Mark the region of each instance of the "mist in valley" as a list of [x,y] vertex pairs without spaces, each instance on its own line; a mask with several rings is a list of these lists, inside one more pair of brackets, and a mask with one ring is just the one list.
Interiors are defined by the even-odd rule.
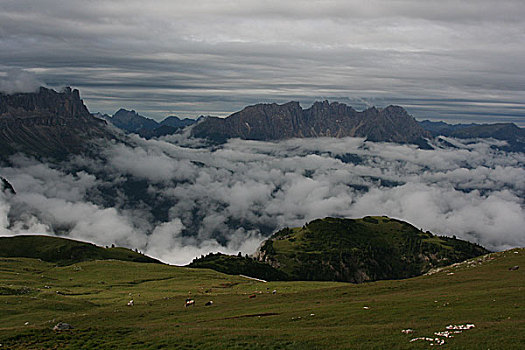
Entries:
[[10,158],[10,164],[0,167],[0,173],[15,187],[16,193],[0,192],[0,235],[35,233],[65,236],[104,245],[114,244],[136,249],[170,264],[187,264],[195,257],[211,252],[252,254],[263,240],[279,228],[300,226],[314,219],[329,216],[354,218],[369,215],[385,215],[407,221],[419,228],[441,235],[454,236],[480,244],[491,250],[501,250],[525,245],[523,230],[525,226],[525,154],[504,152],[495,146],[502,146],[500,141],[480,140],[435,139],[434,150],[422,150],[410,145],[368,142],[360,138],[341,138],[294,139],[278,142],[265,142],[234,139],[222,145],[210,145],[185,134],[149,140],[130,135],[127,143],[105,141],[97,155],[90,158],[75,156],[66,161],[51,162],[18,155]]

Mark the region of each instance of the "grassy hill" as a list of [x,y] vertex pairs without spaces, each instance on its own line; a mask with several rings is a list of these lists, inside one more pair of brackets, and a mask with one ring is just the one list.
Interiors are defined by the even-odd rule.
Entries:
[[64,238],[50,236],[36,235],[19,235],[11,237],[0,237],[0,257],[22,257],[40,259],[44,261],[51,262],[61,265],[68,265],[82,261],[93,260],[103,260],[110,259],[128,261],[154,263],[160,263],[159,261],[129,249],[120,247],[103,248],[90,243],[82,242]]
[[[525,341],[525,270],[525,249],[490,254],[414,278],[358,284],[331,282],[260,282],[238,276],[225,275],[208,269],[194,269],[157,264],[144,264],[122,261],[89,261],[63,266],[27,258],[0,258],[0,344],[6,349],[222,349],[429,349],[430,342],[423,340],[409,341],[419,337],[439,338],[446,342],[442,348],[465,349],[521,349]],[[446,325],[463,325],[468,323],[476,325],[472,329],[453,334],[453,339],[433,334],[446,330]],[[60,321],[70,323],[75,329],[55,333],[51,328]],[[189,296],[195,300],[195,306],[184,308],[184,301]],[[126,306],[130,299],[134,299],[134,306]],[[515,265],[522,266],[517,270],[508,270]],[[413,329],[411,334],[401,333],[407,329]],[[211,299],[214,305],[204,306]]]
[[233,275],[244,275],[261,279],[274,281],[285,280],[289,280],[288,275],[266,263],[257,261],[250,257],[244,256],[240,256],[228,255],[220,253],[211,253],[203,257],[195,259],[187,266],[193,268],[208,268],[220,272]]
[[429,232],[424,232],[405,222],[385,217],[366,217],[361,219],[350,219],[328,218],[315,220],[302,227],[281,229],[264,242],[256,256],[261,261],[267,262],[280,271],[284,272],[290,280],[317,280],[357,282],[386,279],[396,279],[412,277],[423,274],[431,268],[450,264],[488,253],[483,247],[459,239],[435,236]]

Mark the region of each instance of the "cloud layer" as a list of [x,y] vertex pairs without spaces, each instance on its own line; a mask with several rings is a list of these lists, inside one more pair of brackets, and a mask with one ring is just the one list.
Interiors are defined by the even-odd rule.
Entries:
[[175,135],[159,140],[145,140],[135,137],[128,145],[108,144],[98,159],[75,158],[61,164],[49,164],[19,156],[11,159],[12,165],[0,167],[0,174],[8,179],[18,191],[16,195],[0,194],[0,234],[35,233],[63,234],[104,245],[115,243],[141,250],[170,263],[181,264],[189,262],[193,257],[212,251],[253,253],[260,242],[275,230],[287,226],[299,226],[314,219],[328,216],[357,217],[368,215],[386,215],[408,221],[416,226],[437,234],[460,237],[496,250],[525,245],[525,182],[525,153],[504,153],[491,147],[491,142],[486,140],[471,142],[449,139],[457,148],[421,150],[411,146],[368,142],[358,138],[330,139],[295,139],[282,142],[265,142],[233,140],[222,146],[209,147],[183,135]]
[[33,92],[37,91],[40,86],[45,86],[45,83],[39,80],[36,74],[31,72],[16,68],[11,68],[6,71],[3,76],[0,76],[0,92],[9,94],[18,93],[23,92],[21,93]]
[[157,1],[151,4],[133,0],[119,1],[60,1],[3,0],[0,7],[0,71],[15,67],[31,71],[51,86],[71,85],[80,88],[91,110],[112,113],[120,107],[134,109],[145,115],[159,119],[169,114],[196,116],[200,114],[227,115],[251,103],[296,100],[307,106],[313,101],[326,98],[348,103],[358,108],[371,104],[383,106],[393,103],[403,105],[418,118],[489,121],[503,120],[525,125],[524,87],[525,71],[522,61],[525,56],[525,4],[519,0],[465,2],[457,0],[437,1],[404,0],[400,1],[288,1]]

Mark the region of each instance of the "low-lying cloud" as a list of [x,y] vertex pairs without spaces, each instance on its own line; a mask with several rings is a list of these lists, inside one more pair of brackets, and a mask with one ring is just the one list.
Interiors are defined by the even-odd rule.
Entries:
[[6,71],[3,76],[0,76],[0,91],[7,94],[20,93],[24,93],[33,92],[37,91],[40,86],[45,86],[45,84],[39,79],[35,73],[17,68],[11,68]]
[[74,158],[67,162],[50,164],[20,156],[12,157],[10,166],[0,167],[0,173],[13,184],[18,194],[0,193],[0,234],[36,233],[61,234],[105,245],[115,243],[139,250],[170,263],[183,264],[200,255],[213,251],[253,253],[262,240],[277,229],[287,226],[299,226],[314,219],[328,216],[357,217],[368,215],[386,215],[404,220],[437,234],[460,237],[496,250],[525,245],[525,203],[525,153],[504,153],[492,147],[495,143],[485,140],[464,141],[447,139],[458,148],[438,148],[434,150],[422,150],[406,145],[367,142],[359,138],[329,139],[296,139],[280,142],[231,140],[222,146],[207,146],[178,134],[158,140],[132,139],[129,145],[117,144],[106,145],[98,159]]

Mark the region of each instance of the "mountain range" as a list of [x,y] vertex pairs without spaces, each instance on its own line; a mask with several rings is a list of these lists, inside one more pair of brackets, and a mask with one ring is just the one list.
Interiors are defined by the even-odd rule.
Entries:
[[181,119],[172,115],[160,122],[143,116],[134,111],[120,109],[112,117],[105,114],[104,118],[120,129],[147,138],[159,137],[179,132],[186,127],[196,124],[190,132],[195,137],[204,138],[218,142],[223,142],[230,138],[270,141],[299,137],[341,137],[350,136],[365,137],[370,141],[382,141],[415,144],[425,149],[430,148],[426,139],[441,136],[453,137],[465,139],[474,138],[492,138],[508,142],[498,147],[507,151],[525,151],[525,130],[511,123],[477,124],[451,124],[426,120],[418,122],[400,106],[390,106],[381,109],[373,107],[360,112],[347,105],[335,102],[322,101],[314,103],[309,109],[303,110],[297,102],[291,102],[280,105],[276,104],[258,104],[248,107],[225,118],[199,116],[197,120],[188,118]]
[[416,144],[421,148],[432,149],[427,140],[440,135],[461,138],[491,138],[506,141],[502,148],[513,151],[525,151],[525,130],[509,123],[485,124],[461,124],[453,125],[442,122],[423,121],[419,123],[400,106],[389,106],[385,108],[372,107],[360,112],[343,103],[315,102],[309,109],[303,109],[297,101],[283,104],[258,104],[250,106],[225,118],[201,117],[197,120],[170,116],[159,122],[143,116],[132,110],[120,109],[112,116],[97,113],[91,114],[80,98],[79,90],[67,88],[60,92],[42,87],[35,93],[0,94],[0,158],[19,152],[31,155],[60,158],[71,154],[93,151],[97,139],[114,139],[119,137],[107,127],[107,121],[128,133],[136,133],[146,138],[158,137],[179,132],[186,127],[191,127],[191,136],[210,140],[214,142],[223,142],[230,138],[271,141],[293,138],[326,137],[344,137],[348,136],[363,137],[370,141]]
[[464,139],[477,138],[491,138],[499,140],[506,141],[507,145],[500,147],[507,151],[514,151],[525,152],[525,129],[519,127],[512,123],[477,124],[476,123],[466,124],[450,124],[443,122],[434,122],[427,120],[420,122],[420,124],[423,128],[431,133],[435,137],[442,135],[445,136]]
[[158,122],[150,118],[145,117],[139,114],[134,110],[128,110],[121,108],[116,113],[111,116],[104,114],[97,113],[93,115],[99,118],[104,119],[110,122],[116,127],[130,133],[134,133],[146,138],[159,137],[172,134],[187,126],[195,124],[198,120],[187,118],[181,119],[176,116],[169,116],[160,122]]
[[323,101],[314,103],[309,109],[303,109],[298,102],[291,102],[280,105],[276,104],[259,104],[247,107],[223,119],[214,117],[207,118],[192,129],[192,136],[211,139],[219,142],[231,138],[237,138],[253,140],[279,140],[297,137],[344,137],[348,136],[365,137],[371,141],[381,141],[417,144],[425,148],[430,148],[424,138],[430,138],[430,133],[423,129],[401,106],[389,106],[385,108],[379,108],[373,107],[360,112],[343,103]]

